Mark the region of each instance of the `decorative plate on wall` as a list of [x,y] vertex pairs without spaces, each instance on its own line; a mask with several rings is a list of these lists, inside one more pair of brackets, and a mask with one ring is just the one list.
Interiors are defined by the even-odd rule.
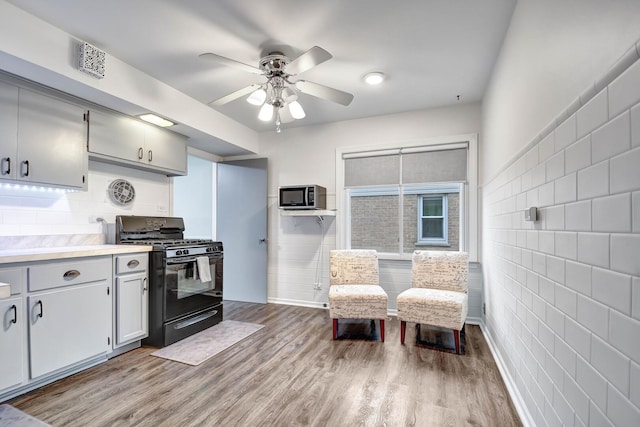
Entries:
[[133,202],[135,195],[135,190],[131,183],[123,179],[116,179],[108,186],[108,191],[111,201],[115,204],[122,206],[126,206]]

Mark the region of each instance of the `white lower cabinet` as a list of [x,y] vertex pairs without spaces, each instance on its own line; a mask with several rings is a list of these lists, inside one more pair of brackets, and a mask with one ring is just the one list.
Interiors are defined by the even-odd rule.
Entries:
[[115,339],[114,348],[144,338],[148,336],[148,290],[147,279],[148,253],[143,253],[114,256],[115,285]]
[[0,301],[0,402],[99,363],[140,345],[140,340],[148,335],[148,289],[147,285],[148,253],[105,255],[10,264],[2,264],[0,268],[0,282],[11,283],[11,296]]
[[20,385],[23,381],[24,339],[24,325],[23,298],[20,296],[0,300],[0,314],[2,317],[2,327],[0,330],[0,390],[9,388]]
[[107,280],[101,282],[74,286],[64,289],[40,292],[28,297],[30,378],[35,378],[105,353],[107,323],[106,306],[109,300],[107,293]]
[[148,336],[148,312],[147,283],[146,273],[116,278],[116,344],[119,345]]

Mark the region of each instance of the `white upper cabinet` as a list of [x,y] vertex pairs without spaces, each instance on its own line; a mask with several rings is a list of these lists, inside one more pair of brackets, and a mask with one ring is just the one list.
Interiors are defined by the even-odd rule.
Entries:
[[89,155],[94,159],[117,164],[124,164],[142,169],[160,172],[170,176],[186,174],[187,166],[187,148],[186,137],[117,113],[111,113],[98,110],[91,110],[89,124]]
[[0,179],[15,179],[16,175],[17,138],[18,118],[18,88],[4,83],[0,81]]
[[48,184],[87,189],[88,159],[86,147],[87,130],[84,118],[86,111],[82,107],[25,89],[19,88],[17,163],[11,166],[16,169],[16,180],[37,184]]

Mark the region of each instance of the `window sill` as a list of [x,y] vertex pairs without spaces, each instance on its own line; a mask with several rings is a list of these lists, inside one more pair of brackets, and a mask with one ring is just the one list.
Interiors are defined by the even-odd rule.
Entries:
[[417,242],[413,245],[417,246],[424,247],[430,246],[445,247],[451,247],[451,245],[447,242]]

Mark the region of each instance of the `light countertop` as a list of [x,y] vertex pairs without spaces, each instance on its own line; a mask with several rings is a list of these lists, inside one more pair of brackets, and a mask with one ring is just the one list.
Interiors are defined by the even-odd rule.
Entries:
[[52,247],[46,248],[10,249],[0,250],[0,264],[37,261],[41,261],[70,258],[131,253],[152,251],[153,247],[146,245],[112,245],[107,244],[103,245],[77,246]]

